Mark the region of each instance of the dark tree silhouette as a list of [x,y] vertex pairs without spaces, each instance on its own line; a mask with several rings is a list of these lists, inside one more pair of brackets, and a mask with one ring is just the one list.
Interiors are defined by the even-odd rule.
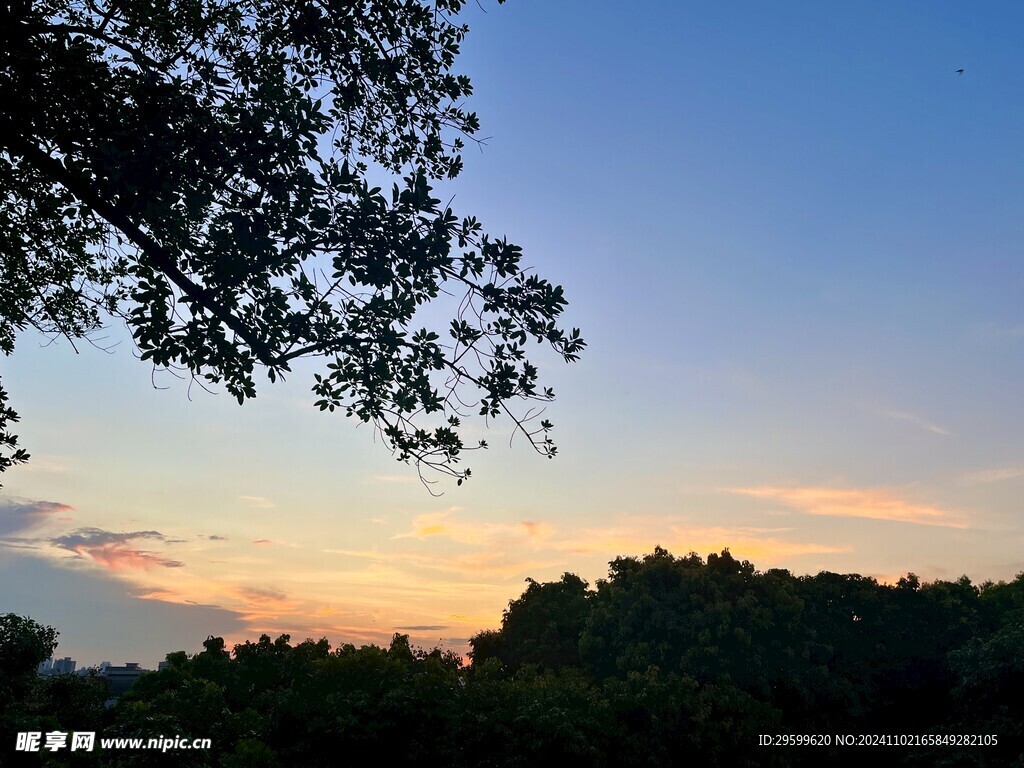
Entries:
[[[9,613],[0,615],[0,765],[8,766],[7,760],[15,745],[15,733],[27,731],[48,732],[62,726],[70,726],[86,730],[99,728],[104,712],[103,703],[107,695],[106,681],[90,676],[57,675],[39,679],[36,673],[38,665],[52,655],[57,645],[58,630],[24,617]],[[39,764],[28,755],[28,763],[17,759],[10,765]]]
[[7,613],[0,616],[0,708],[12,697],[22,693],[27,681],[31,681],[39,664],[51,657],[56,646],[58,633],[53,627],[41,625],[29,618]]
[[[452,651],[418,649],[398,633],[386,647],[344,645],[332,650],[326,639],[292,644],[288,635],[238,644],[229,652],[222,638],[208,637],[200,654],[170,653],[166,669],[142,676],[114,707],[105,708],[99,680],[25,678],[14,730],[66,730],[76,722],[107,737],[151,738],[171,733],[211,740],[211,750],[109,750],[78,754],[68,766],[221,766],[228,768],[337,765],[338,755],[369,755],[394,765],[513,768],[537,765],[663,767],[696,765],[795,768],[860,765],[876,760],[882,765],[998,768],[1023,765],[1024,575],[1013,582],[973,586],[969,580],[923,582],[910,574],[892,586],[855,574],[822,573],[799,577],[779,568],[761,572],[727,552],[677,557],[660,548],[642,558],[618,557],[594,590],[572,573],[548,584],[532,581],[505,613],[501,628],[474,636],[471,670]],[[901,735],[920,738],[919,744],[876,748],[823,746],[766,747],[758,741],[762,735]],[[0,641],[17,636],[36,649],[15,665],[23,673],[48,645],[50,635],[17,616],[0,618]],[[41,765],[38,753],[23,764]]]
[[[549,344],[566,361],[574,361],[585,345],[578,331],[560,328],[564,291],[523,267],[520,247],[486,233],[474,216],[459,217],[432,194],[431,181],[458,176],[465,139],[476,140],[479,118],[461,105],[472,89],[469,78],[452,69],[467,27],[456,20],[464,0],[373,0],[361,3],[247,0],[58,0],[42,3],[0,3],[0,343],[0,350],[10,355],[19,331],[29,326],[73,340],[89,336],[108,315],[125,320],[143,359],[222,386],[240,402],[255,396],[258,371],[273,381],[290,373],[293,361],[310,357],[320,364],[313,385],[317,406],[371,423],[398,458],[463,479],[461,418],[508,416],[539,452],[552,456],[551,424],[527,403],[554,398],[525,353],[530,342]],[[0,470],[27,458],[4,427],[15,418],[0,393]],[[444,298],[451,322],[427,323],[421,309]],[[370,180],[389,176],[399,180],[386,192]]]
[[[589,612],[587,582],[570,573],[565,573],[559,581],[542,584],[528,578],[528,586],[521,597],[511,602],[503,617],[500,650],[497,655],[511,670],[517,670],[526,663],[549,669],[579,665],[579,638]],[[484,638],[478,636],[477,644],[482,646]]]
[[[166,669],[142,676],[112,707],[104,707],[104,687],[98,678],[38,678],[23,673],[19,702],[5,720],[8,730],[65,730],[78,724],[109,737],[151,738],[171,733],[212,740],[210,751],[109,750],[77,755],[68,766],[221,766],[228,768],[337,765],[338,754],[368,754],[395,765],[512,768],[536,765],[657,767],[698,765],[796,768],[863,765],[865,760],[911,768],[930,766],[1024,766],[1024,698],[1024,575],[1009,583],[974,585],[968,580],[924,582],[911,574],[890,586],[856,574],[823,573],[798,577],[782,569],[759,570],[727,552],[677,557],[658,547],[647,557],[617,557],[593,591],[573,573],[548,583],[530,580],[522,595],[510,603],[500,627],[474,636],[469,670],[452,651],[416,649],[405,635],[395,634],[387,647],[343,645],[333,650],[325,638],[292,644],[288,635],[237,644],[229,651],[222,637],[208,637],[200,654],[170,653]],[[0,618],[0,655],[24,673],[50,644],[51,631],[10,615]],[[834,738],[845,734],[905,736],[918,741],[910,745],[839,747]],[[758,740],[766,734],[830,736],[832,744],[766,747]],[[22,638],[9,648],[37,648],[28,655],[4,650],[9,637]],[[38,753],[24,765],[41,765]]]

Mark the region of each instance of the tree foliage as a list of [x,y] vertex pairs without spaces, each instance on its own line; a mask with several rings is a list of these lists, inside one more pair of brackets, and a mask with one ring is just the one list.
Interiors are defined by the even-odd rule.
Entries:
[[[520,598],[511,602],[504,613],[501,634],[503,651],[500,657],[513,669],[518,669],[527,663],[546,669],[554,669],[579,665],[578,641],[588,614],[588,583],[572,573],[565,573],[559,581],[542,584],[527,578],[528,586]],[[484,637],[475,638],[474,647],[483,648]]]
[[[464,0],[372,0],[362,3],[247,0],[10,0],[0,5],[0,279],[0,350],[10,355],[18,332],[30,326],[72,340],[88,336],[110,314],[126,321],[143,359],[223,387],[240,402],[255,396],[258,372],[273,381],[290,373],[294,362],[311,357],[319,368],[312,383],[317,406],[371,423],[398,458],[463,478],[461,418],[508,416],[539,452],[554,455],[549,423],[525,404],[554,398],[525,353],[532,343],[548,344],[565,361],[575,361],[585,344],[578,332],[558,325],[567,303],[562,290],[524,267],[521,248],[487,232],[473,215],[461,217],[432,194],[432,183],[459,175],[465,140],[476,140],[480,120],[463,106],[472,89],[469,78],[452,69],[468,27],[457,19]],[[0,438],[9,450],[0,467],[26,459],[2,427],[13,415],[0,409]],[[425,307],[450,304],[449,322],[427,322]],[[389,191],[374,183],[377,178],[395,179]]]
[[[824,572],[802,578],[780,569],[761,571],[727,552],[677,557],[660,548],[645,557],[618,557],[594,590],[573,573],[546,584],[532,580],[504,614],[501,627],[474,636],[470,669],[451,650],[415,648],[405,635],[396,634],[387,647],[343,645],[333,650],[325,638],[293,644],[288,635],[237,644],[230,653],[221,638],[208,637],[200,654],[171,653],[166,670],[142,676],[96,726],[104,736],[149,737],[172,733],[213,740],[210,751],[130,751],[83,756],[82,766],[221,766],[228,768],[336,765],[340,755],[370,755],[393,765],[511,768],[556,764],[589,768],[691,766],[803,768],[865,764],[994,768],[1024,765],[1024,665],[1021,597],[1024,579],[976,587],[968,580],[922,582],[911,574],[891,586],[860,575]],[[68,724],[78,711],[96,713],[98,690],[65,682],[48,688],[41,679],[22,723]],[[923,736],[939,743],[914,746],[839,747],[833,739],[845,734]],[[828,746],[769,747],[758,744],[762,734],[829,735]],[[964,736],[995,737],[999,744],[965,746],[954,739]]]
[[[29,618],[7,613],[0,616],[0,692],[9,695],[12,689],[19,687],[25,679],[33,676],[39,664],[51,657],[56,646],[58,633],[53,627],[42,625]],[[6,700],[7,696],[0,694],[0,701]]]

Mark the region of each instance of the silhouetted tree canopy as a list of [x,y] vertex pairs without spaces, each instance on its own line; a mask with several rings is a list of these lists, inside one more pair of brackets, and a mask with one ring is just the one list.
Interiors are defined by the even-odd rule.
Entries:
[[578,637],[584,628],[588,613],[588,583],[572,573],[565,573],[560,581],[542,584],[530,579],[526,590],[520,598],[511,602],[504,614],[501,631],[503,652],[500,657],[514,670],[525,664],[533,664],[545,670],[579,665]]
[[33,677],[39,664],[51,657],[56,646],[58,633],[53,627],[41,625],[29,618],[7,613],[0,616],[0,708],[6,702]]
[[[87,722],[103,736],[146,738],[172,734],[213,740],[210,751],[119,750],[78,755],[76,766],[220,766],[230,768],[338,765],[339,756],[367,755],[392,765],[513,768],[550,764],[591,768],[689,766],[804,768],[879,765],[999,768],[1024,765],[1024,625],[1020,602],[1024,581],[976,586],[968,580],[924,582],[911,574],[890,586],[859,575],[824,572],[802,578],[780,569],[761,571],[727,552],[677,557],[660,548],[645,557],[617,557],[594,590],[573,573],[548,583],[530,580],[521,597],[511,601],[500,628],[473,637],[471,669],[449,650],[415,648],[405,635],[395,634],[388,647],[330,646],[325,638],[292,644],[288,634],[235,645],[230,653],[222,638],[210,637],[199,654],[169,653],[167,669],[143,676],[112,708],[103,709],[104,689],[87,681],[39,679],[19,710],[19,728],[67,728],[70,722]],[[838,747],[835,736],[872,734],[927,737],[938,743],[914,746]],[[763,734],[829,735],[828,746],[766,747],[758,743]],[[997,744],[966,745],[955,740],[960,736],[996,737]]]
[[[452,70],[467,28],[456,19],[464,0],[385,0],[326,4],[304,0],[175,0],[155,4],[147,0],[6,0],[0,4],[0,296],[0,350],[11,355],[18,332],[29,326],[73,340],[89,336],[110,315],[126,321],[143,359],[222,386],[240,402],[255,396],[257,372],[276,381],[303,357],[316,360],[315,405],[371,423],[399,459],[463,478],[461,418],[508,416],[539,452],[552,456],[551,425],[526,403],[553,399],[525,352],[532,342],[547,344],[569,362],[585,347],[578,330],[562,330],[563,290],[524,268],[520,247],[487,233],[474,215],[460,216],[432,195],[432,181],[457,177],[465,140],[476,140],[479,118],[462,105],[472,90],[469,78]],[[17,419],[0,390],[0,471],[28,457],[5,426]]]

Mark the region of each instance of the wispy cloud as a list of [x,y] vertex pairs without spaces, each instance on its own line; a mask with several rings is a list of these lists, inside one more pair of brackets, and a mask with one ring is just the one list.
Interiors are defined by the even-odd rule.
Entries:
[[672,529],[682,547],[677,548],[677,555],[687,551],[695,551],[701,554],[720,551],[728,547],[734,555],[759,562],[776,562],[790,558],[807,555],[844,553],[853,551],[852,546],[790,540],[778,535],[792,529],[784,528],[723,527],[691,527],[679,526]]
[[238,498],[246,503],[250,507],[263,509],[276,507],[275,503],[269,499],[260,496],[240,495]]
[[36,527],[40,524],[59,515],[66,515],[74,511],[74,507],[58,502],[26,499],[18,497],[12,497],[0,500],[0,536],[6,536],[28,531]]
[[506,578],[552,568],[560,564],[561,558],[557,556],[549,559],[517,557],[503,551],[485,551],[468,553],[452,557],[437,557],[423,560],[420,567],[457,574],[467,578]]
[[951,433],[946,429],[918,415],[913,413],[894,410],[883,410],[880,414],[886,417],[895,420],[903,421],[914,425],[920,428],[938,435],[948,436]]
[[81,528],[69,534],[49,539],[49,543],[58,548],[73,552],[81,557],[86,558],[113,571],[129,569],[148,569],[153,567],[176,568],[183,567],[184,563],[135,546],[138,541],[156,541],[167,544],[172,541],[158,531],[142,531],[115,533],[96,528]]
[[76,462],[74,457],[54,455],[41,455],[33,453],[29,462],[23,465],[19,465],[18,472],[33,472],[59,474],[70,471],[70,466]]
[[418,554],[405,551],[381,552],[377,549],[364,551],[327,549],[323,552],[362,559],[382,564],[389,563],[422,570],[438,571],[456,574],[468,578],[493,577],[506,578],[556,566],[562,561],[557,557],[550,560],[534,559],[516,556],[504,551],[482,551],[470,552],[457,555],[437,554]]
[[443,631],[449,627],[446,625],[413,625],[411,626],[398,626],[394,627],[394,630],[415,632],[430,631]]
[[548,523],[526,520],[515,523],[482,522],[455,517],[456,508],[439,512],[422,514],[414,518],[411,531],[394,535],[394,539],[412,538],[423,539],[431,537],[444,537],[461,543],[480,546],[501,542],[506,543],[537,544],[553,535],[553,529]]
[[742,526],[714,527],[685,525],[674,519],[648,519],[644,518],[607,527],[580,530],[554,544],[561,550],[575,555],[608,553],[637,555],[651,551],[659,544],[678,556],[693,551],[702,556],[728,548],[737,556],[754,560],[760,565],[780,562],[789,558],[815,554],[832,554],[852,551],[851,546],[794,540],[785,537],[792,528],[763,528]]
[[359,558],[378,559],[382,560],[386,557],[375,549],[369,550],[331,549],[323,549],[322,551],[329,554],[337,554]]
[[825,516],[866,518],[923,525],[962,528],[970,527],[965,522],[949,512],[931,505],[908,501],[890,490],[882,488],[850,489],[840,489],[821,487],[785,487],[762,486],[758,487],[725,489],[732,493],[774,501],[807,514]]
[[623,515],[615,524],[563,532],[546,523],[524,521],[514,524],[483,523],[462,519],[449,512],[418,516],[414,521],[413,530],[395,538],[414,538],[425,541],[440,537],[471,545],[475,550],[466,553],[423,556],[397,553],[384,555],[375,550],[370,552],[346,551],[342,554],[455,573],[468,577],[509,577],[531,572],[545,572],[563,566],[565,557],[571,555],[618,554],[638,555],[652,551],[657,544],[682,553],[693,551],[703,554],[728,548],[745,557],[773,563],[792,557],[815,554],[830,554],[852,551],[848,545],[793,540],[786,536],[791,528],[709,527],[683,525],[678,517]]
[[260,539],[256,539],[252,540],[252,544],[260,546],[266,546],[271,545],[275,543],[272,539],[262,538]]
[[1010,466],[977,471],[969,473],[962,478],[962,482],[970,485],[991,483],[1006,480],[1013,479],[1024,476],[1024,466]]
[[287,600],[287,595],[281,591],[269,588],[257,587],[242,587],[237,590],[240,595],[245,599],[252,602],[261,602],[272,601],[279,602]]

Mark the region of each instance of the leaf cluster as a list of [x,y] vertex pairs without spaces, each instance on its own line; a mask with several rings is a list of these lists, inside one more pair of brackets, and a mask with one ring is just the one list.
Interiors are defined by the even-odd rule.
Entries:
[[[525,353],[529,344],[544,343],[572,362],[586,346],[578,330],[566,331],[558,323],[567,303],[562,289],[525,268],[520,247],[486,233],[474,216],[458,216],[431,193],[434,181],[458,176],[466,140],[478,141],[479,119],[463,105],[472,90],[470,79],[453,68],[468,27],[457,19],[463,0],[389,0],[327,4],[311,0],[174,0],[156,5],[140,0],[51,0],[0,7],[0,236],[0,350],[10,355],[17,333],[29,326],[73,340],[93,335],[110,314],[126,321],[143,360],[225,389],[241,403],[255,396],[258,372],[273,381],[288,375],[301,358],[317,361],[313,389],[318,407],[369,422],[399,459],[463,479],[461,421],[466,415],[509,418],[539,452],[552,457],[551,423],[513,404],[554,399]],[[427,306],[451,300],[453,319],[439,325],[422,321]],[[392,175],[390,193],[370,180]]]

